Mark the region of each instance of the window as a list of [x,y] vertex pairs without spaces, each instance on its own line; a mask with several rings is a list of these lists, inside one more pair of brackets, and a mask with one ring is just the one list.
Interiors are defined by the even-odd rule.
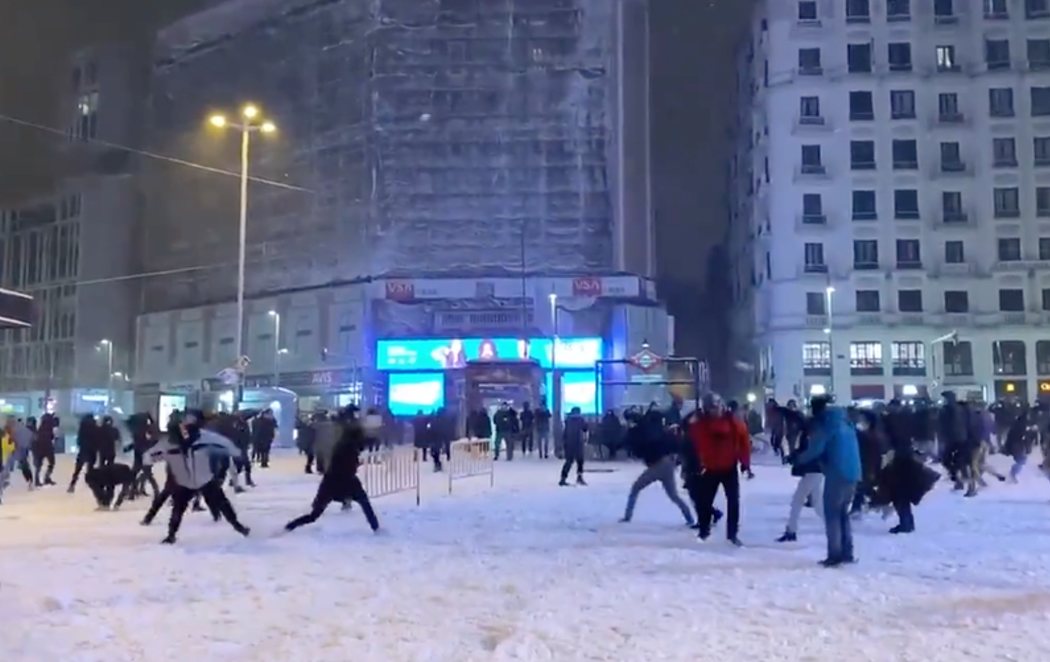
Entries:
[[913,341],[893,342],[891,346],[891,361],[894,375],[925,375],[925,346],[923,342]]
[[941,170],[944,172],[958,172],[963,171],[965,167],[961,157],[961,147],[959,142],[940,142],[940,152]]
[[826,272],[826,266],[824,260],[823,243],[806,243],[804,246],[804,258],[805,270],[808,272]]
[[825,218],[823,213],[822,200],[821,194],[811,193],[803,194],[803,222],[808,223],[823,223]]
[[914,119],[916,115],[915,110],[915,93],[911,90],[892,90],[890,93],[891,115],[892,119]]
[[[1041,290],[1041,311],[1050,311],[1050,289],[1045,288]],[[1044,340],[1039,342],[1045,342]]]
[[984,14],[985,18],[996,19],[1001,19],[1008,18],[1009,16],[1007,5],[1008,0],[983,0],[984,10]]
[[959,106],[958,95],[955,93],[940,93],[938,96],[938,102],[939,120],[943,122],[957,122],[962,120],[962,114]]
[[880,342],[850,342],[850,365],[852,374],[882,374],[882,346]]
[[1005,118],[1008,117],[1014,117],[1015,113],[1014,109],[1013,88],[991,88],[989,91],[989,114],[993,117]]
[[905,21],[910,19],[910,0],[887,0],[887,19],[890,21]]
[[866,140],[855,140],[850,142],[851,167],[854,170],[870,170],[875,169],[875,145],[874,141]]
[[1050,187],[1038,186],[1036,189],[1036,216],[1041,218],[1050,217]]
[[874,190],[854,190],[852,193],[852,216],[853,220],[873,220],[877,218],[876,198],[876,194]]
[[1002,137],[1000,138],[993,138],[993,165],[996,167],[1013,167],[1017,166],[1015,138],[1011,137]]
[[993,192],[994,208],[994,216],[997,218],[1016,218],[1020,216],[1019,201],[1019,191],[1017,187],[1011,188],[995,188]]
[[893,167],[895,170],[908,169],[918,169],[917,140],[900,140],[896,139],[892,141],[892,149]]
[[958,291],[949,290],[944,292],[944,304],[946,313],[964,314],[969,312],[968,297],[968,292],[964,290]]
[[798,21],[818,21],[817,4],[816,0],[801,0],[798,4]]
[[803,362],[804,374],[826,374],[830,373],[831,365],[831,349],[830,342],[805,342],[803,345]]
[[1035,137],[1033,141],[1034,159],[1035,166],[1045,166],[1050,165],[1050,137]]
[[942,344],[943,354],[944,372],[946,376],[973,376],[973,367],[971,343],[968,341]]
[[888,59],[890,71],[901,72],[912,71],[911,43],[907,42],[892,42],[888,44]]
[[898,268],[906,269],[921,268],[921,251],[919,239],[898,239],[896,242],[896,259]]
[[1050,87],[1032,87],[1030,91],[1032,111],[1032,116],[1050,116]]
[[826,294],[823,292],[807,292],[806,297],[807,315],[826,315]]
[[818,96],[804,96],[800,98],[800,118],[802,123],[813,123],[812,120],[820,120],[820,101]]
[[1030,69],[1039,70],[1050,68],[1050,39],[1027,39],[1027,57]]
[[821,149],[819,145],[801,145],[802,173],[824,173],[824,168],[821,162]]
[[1025,0],[1026,16],[1028,18],[1036,18],[1047,17],[1050,13],[1050,2],[1047,0]]
[[1050,341],[1041,340],[1036,342],[1036,348],[1037,368],[1038,374],[1043,375],[1050,374]]
[[853,240],[854,268],[858,270],[878,269],[878,244],[877,240],[867,239],[862,240]]
[[918,199],[918,191],[915,189],[898,189],[894,191],[894,210],[895,218],[900,219],[918,219],[920,215]]
[[846,19],[847,23],[854,22],[870,22],[870,13],[869,0],[846,0]]
[[988,70],[995,70],[1008,69],[1010,66],[1010,45],[1008,40],[1004,39],[985,39],[985,61]]
[[1021,261],[1021,243],[1020,238],[998,238],[998,260],[1004,262]]
[[942,45],[936,47],[936,55],[937,69],[942,72],[955,71],[959,69],[954,45]]
[[847,51],[848,71],[852,73],[870,73],[872,70],[872,51],[870,42],[855,44],[847,44]]
[[1040,237],[1038,241],[1038,253],[1040,261],[1050,261],[1050,237]]
[[942,194],[942,212],[945,223],[958,222],[965,222],[966,218],[963,210],[962,195],[961,191],[944,191]]
[[1003,312],[1024,312],[1024,297],[1022,289],[999,289],[999,309]]
[[800,74],[814,75],[822,73],[821,60],[821,52],[819,48],[803,48],[798,50],[798,65]]
[[93,140],[97,136],[99,95],[97,91],[79,96],[77,100],[77,114],[72,130],[72,138],[81,141]]
[[1004,340],[1002,341],[993,341],[992,346],[994,373],[998,375],[1009,375],[1018,376],[1026,374],[1026,346],[1023,341],[1013,340]]
[[954,13],[953,0],[934,0],[934,12],[936,20],[950,19],[954,17]]
[[857,290],[855,297],[855,305],[857,312],[880,312],[880,295],[878,290]]
[[857,121],[874,120],[874,115],[872,93],[869,91],[850,91],[849,96],[850,120]]

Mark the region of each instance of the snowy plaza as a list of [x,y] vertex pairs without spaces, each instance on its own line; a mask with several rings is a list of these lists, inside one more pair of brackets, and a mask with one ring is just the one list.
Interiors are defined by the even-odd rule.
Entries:
[[[1018,485],[993,484],[972,500],[951,492],[943,481],[917,510],[917,534],[896,537],[886,533],[892,523],[870,513],[856,525],[858,565],[829,570],[817,566],[825,548],[821,524],[811,510],[804,512],[798,544],[772,543],[783,528],[794,480],[781,466],[760,465],[743,488],[741,550],[726,545],[721,526],[709,542],[700,545],[657,485],[643,492],[632,524],[619,524],[629,486],[641,467],[631,463],[593,463],[585,487],[557,488],[557,464],[528,459],[498,464],[494,488],[485,477],[464,480],[449,497],[444,475],[424,474],[422,507],[411,494],[384,496],[373,501],[386,532],[373,536],[358,509],[345,514],[334,508],[314,526],[277,536],[284,522],[307,509],[318,479],[302,474],[299,459],[283,455],[272,469],[258,471],[258,489],[232,498],[252,534],[247,540],[201,513],[189,514],[177,546],[161,546],[168,508],[149,529],[139,525],[145,500],[127,503],[120,512],[95,512],[88,489],[71,496],[57,487],[29,494],[17,483],[0,509],[0,605],[5,621],[0,660],[374,660],[378,661],[577,660],[1038,660],[1050,646],[1050,485],[1031,466]],[[70,475],[68,459],[56,473],[60,483]]]

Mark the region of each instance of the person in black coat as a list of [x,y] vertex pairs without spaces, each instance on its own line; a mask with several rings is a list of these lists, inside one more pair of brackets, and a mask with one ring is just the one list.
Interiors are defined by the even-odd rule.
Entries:
[[311,511],[289,522],[284,528],[289,532],[299,527],[316,521],[330,504],[334,502],[343,503],[352,500],[359,504],[372,530],[378,533],[379,523],[363,485],[356,474],[360,463],[360,455],[364,448],[365,438],[360,425],[353,423],[345,426],[342,437],[334,449],[330,464],[326,469],[313,501]]
[[560,486],[568,486],[567,479],[574,462],[577,468],[577,476],[576,481],[577,485],[587,486],[583,476],[585,445],[588,432],[588,426],[579,407],[573,407],[564,422],[562,434],[565,459],[561,473]]
[[99,449],[99,432],[97,423],[93,415],[86,415],[81,418],[78,430],[77,439],[78,450],[75,462],[74,472],[68,489],[68,493],[73,493],[81,472],[85,467],[89,468],[94,466],[98,461]]
[[278,426],[272,410],[266,409],[254,420],[253,435],[253,441],[261,467],[268,468],[271,449],[275,439]]
[[120,445],[120,432],[111,416],[105,416],[97,432],[98,438],[97,444],[99,464],[104,465],[113,464],[116,460],[117,449]]
[[[123,502],[134,490],[136,474],[132,468],[125,464],[113,462],[108,464],[101,464],[96,467],[89,467],[85,475],[85,482],[91,490],[97,502],[98,510],[107,510],[112,505],[113,510],[119,509]],[[114,504],[114,494],[117,498]]]
[[[41,418],[33,443],[32,452],[34,463],[36,486],[49,485],[55,485],[52,476],[55,465],[55,451],[54,444],[59,423],[59,419],[53,414],[45,413]],[[45,461],[47,465],[46,473],[41,480],[41,474]]]

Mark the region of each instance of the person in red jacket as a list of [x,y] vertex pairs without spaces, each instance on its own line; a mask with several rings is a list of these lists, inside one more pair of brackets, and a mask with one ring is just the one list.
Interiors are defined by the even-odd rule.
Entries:
[[715,393],[704,396],[703,413],[689,426],[689,434],[702,467],[698,488],[701,510],[698,514],[700,540],[706,540],[710,535],[714,499],[720,486],[724,488],[727,504],[727,538],[733,545],[741,546],[738,536],[740,493],[739,473],[750,473],[750,440],[745,427],[735,416],[725,411],[721,400]]

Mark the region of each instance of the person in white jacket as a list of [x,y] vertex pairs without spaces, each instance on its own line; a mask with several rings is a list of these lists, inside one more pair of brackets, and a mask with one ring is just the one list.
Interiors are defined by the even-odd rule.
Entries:
[[200,416],[186,415],[182,421],[169,426],[168,440],[159,442],[147,452],[147,458],[152,462],[163,460],[167,463],[172,480],[172,511],[168,529],[168,535],[162,542],[166,544],[174,544],[184,514],[195,495],[199,495],[225,518],[235,530],[245,536],[249,536],[250,530],[240,523],[230,501],[223,492],[221,483],[216,474],[212,458],[218,456],[239,457],[240,451],[232,442],[217,433],[200,428]]

